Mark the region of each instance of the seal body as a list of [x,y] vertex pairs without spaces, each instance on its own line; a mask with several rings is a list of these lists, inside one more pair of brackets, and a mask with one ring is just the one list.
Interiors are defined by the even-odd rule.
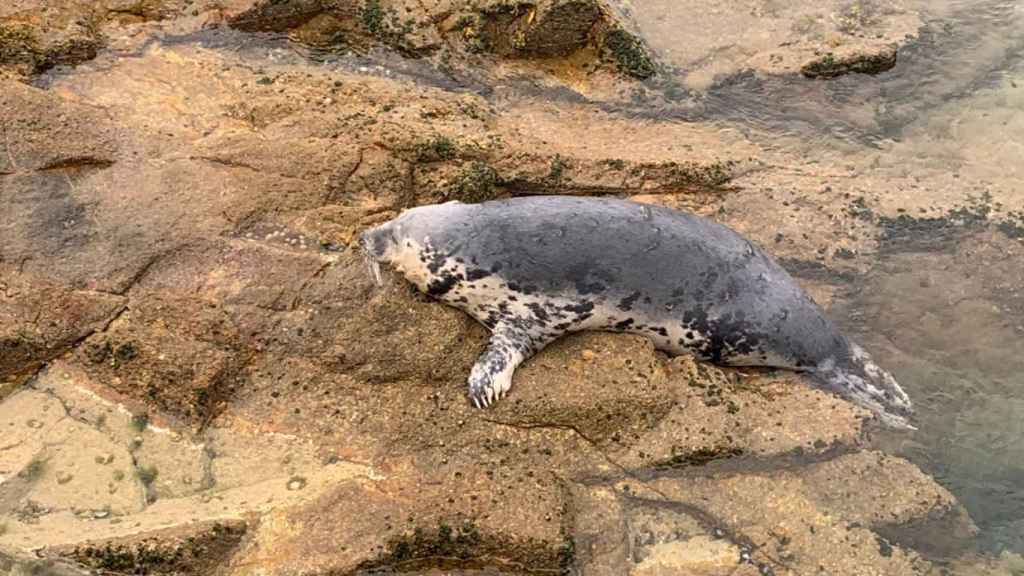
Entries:
[[909,427],[910,401],[893,378],[875,365],[865,351],[842,335],[791,277],[762,250],[727,227],[697,216],[661,207],[620,200],[555,196],[539,196],[472,204],[453,202],[410,209],[394,220],[362,233],[361,244],[372,264],[389,263],[425,293],[469,313],[492,331],[491,341],[469,376],[470,399],[482,408],[509,391],[515,367],[558,337],[577,330],[605,330],[641,334],[670,355],[689,353],[715,363],[736,366],[769,366],[809,372],[819,385],[868,408],[891,426]]

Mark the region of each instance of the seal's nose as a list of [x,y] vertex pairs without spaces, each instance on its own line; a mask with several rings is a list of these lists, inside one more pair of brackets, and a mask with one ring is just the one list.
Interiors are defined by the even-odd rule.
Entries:
[[389,235],[383,227],[378,227],[365,230],[359,234],[358,239],[361,248],[366,256],[378,260],[383,258],[387,252],[387,248],[389,243]]

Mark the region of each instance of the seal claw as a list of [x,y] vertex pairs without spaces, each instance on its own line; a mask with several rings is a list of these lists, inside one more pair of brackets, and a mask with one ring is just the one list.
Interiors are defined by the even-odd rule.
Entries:
[[[468,380],[469,394],[474,401],[485,407],[504,397],[511,388],[513,375],[518,366],[525,360],[533,355],[541,346],[522,329],[506,323],[502,323],[495,327],[487,348],[473,367]],[[521,319],[513,319],[521,323],[526,323]]]

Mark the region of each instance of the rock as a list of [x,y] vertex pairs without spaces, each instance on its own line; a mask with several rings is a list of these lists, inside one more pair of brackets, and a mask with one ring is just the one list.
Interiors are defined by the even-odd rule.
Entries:
[[[903,2],[867,0],[830,0],[824,3],[779,5],[759,0],[735,0],[710,7],[702,0],[689,0],[675,4],[669,12],[639,5],[623,16],[629,31],[641,37],[659,61],[684,71],[683,84],[690,89],[703,91],[743,74],[770,75],[802,73],[811,77],[829,78],[853,72],[878,73],[894,66],[897,49],[916,36],[924,21],[913,6]],[[678,42],[681,34],[688,42]]]
[[75,344],[110,321],[124,307],[121,299],[117,296],[57,287],[47,289],[41,280],[33,290],[24,284],[9,283],[7,296],[0,296],[0,398],[20,384],[44,363],[63,354]]
[[[571,429],[590,441],[603,444],[613,440],[623,442],[653,427],[670,411],[675,399],[668,389],[666,374],[649,341],[638,336],[623,337],[600,334],[582,334],[553,343],[544,355],[528,362],[517,371],[513,384],[516,394],[506,402],[497,404],[489,418],[507,424],[529,427],[550,426]],[[585,350],[602,359],[591,362],[581,360]]]
[[[622,114],[615,100],[592,99],[587,83],[608,82],[625,97],[642,100],[644,87],[622,76],[649,78],[661,61],[678,64],[638,10],[634,20],[588,0],[547,0],[530,4],[391,1],[106,1],[89,8],[112,50],[98,52],[95,63],[35,77],[35,85],[3,83],[0,101],[0,375],[7,379],[0,405],[0,548],[26,554],[34,549],[99,570],[128,573],[318,574],[444,569],[609,574],[734,574],[875,573],[926,573],[933,565],[921,553],[953,550],[964,569],[998,570],[950,542],[973,542],[975,526],[952,496],[909,462],[865,449],[864,413],[786,372],[725,369],[658,353],[643,339],[629,335],[579,334],[557,341],[518,370],[511,395],[489,411],[474,410],[465,399],[466,376],[486,344],[487,331],[460,312],[427,299],[393,272],[376,288],[353,241],[357,233],[412,206],[455,199],[468,202],[538,193],[617,195],[733,218],[751,235],[764,234],[788,183],[809,187],[830,162],[809,167],[759,145],[726,125]],[[763,65],[751,22],[765,20],[770,41],[790,39],[781,29],[819,8],[775,7],[775,15],[728,6],[722,12],[739,23],[725,35],[750,61],[726,50],[707,60],[789,74],[826,41],[801,32],[784,65]],[[805,210],[799,221],[809,234],[786,255],[806,257],[828,234],[853,228],[869,237],[873,223]],[[54,15],[35,14],[44,0],[18,0],[17,8],[0,7],[3,26],[85,13],[82,3],[51,3]],[[39,72],[44,43],[23,43],[3,56],[22,78]],[[893,18],[843,12],[866,30],[916,29],[899,9]],[[702,27],[717,14],[688,10],[702,58],[715,50]],[[858,255],[871,253],[870,241],[845,241]],[[290,47],[255,32],[289,35]],[[865,55],[876,54],[880,43],[864,40]],[[68,25],[66,35],[84,34],[84,24]]]
[[655,74],[656,68],[648,51],[642,40],[624,29],[620,28],[613,28],[605,33],[602,39],[601,46],[605,54],[624,74],[641,80],[649,78]]
[[[50,9],[46,6],[33,7],[7,15],[0,13],[0,75],[6,70],[18,75],[29,75],[38,73],[59,65],[74,65],[94,58],[104,43],[96,12],[83,2],[68,2],[56,9]],[[41,2],[32,4],[46,4]]]
[[714,571],[735,570],[736,561],[740,554],[739,548],[733,544],[705,536],[698,536],[683,542],[660,543],[651,547],[647,552],[648,556],[639,563],[629,574],[639,576],[654,576],[684,573],[708,574]]
[[[344,485],[302,507],[274,512],[272,521],[264,523],[231,563],[230,574],[253,574],[264,568],[283,574],[301,574],[327,571],[350,572],[416,565],[441,555],[451,559],[454,563],[472,564],[476,558],[489,558],[485,562],[496,567],[514,563],[530,569],[556,569],[565,543],[557,513],[566,503],[556,481],[550,478],[542,485],[539,478],[528,484],[508,483],[468,470],[459,474],[434,474],[416,479],[395,477],[385,481]],[[494,499],[527,505],[506,508],[499,516],[483,513]]]
[[876,74],[889,70],[895,66],[897,54],[895,48],[891,50],[868,54],[851,54],[838,58],[829,53],[816,60],[804,64],[800,70],[803,75],[809,78],[832,78],[851,73]]
[[[631,489],[630,493],[645,499],[668,499],[692,506],[719,523],[727,534],[734,534],[749,542],[751,561],[758,566],[766,565],[775,573],[802,573],[822,566],[831,573],[852,573],[865,566],[877,566],[880,574],[918,574],[924,561],[915,554],[896,545],[883,544],[875,530],[891,522],[905,522],[910,518],[926,519],[937,502],[940,508],[955,505],[951,495],[909,463],[876,453],[862,452],[814,464],[795,472],[779,470],[714,474],[693,479],[662,478]],[[842,489],[848,483],[856,488]]]
[[417,3],[398,0],[340,0],[262,0],[247,10],[232,17],[229,21],[230,25],[241,30],[288,32],[292,39],[305,44],[324,47],[339,45],[363,51],[374,45],[383,44],[411,56],[423,55],[436,49],[441,40],[431,25],[423,7]]
[[246,532],[247,526],[244,522],[229,521],[225,522],[208,522],[181,528],[174,528],[151,532],[143,537],[132,537],[93,541],[71,547],[61,547],[47,551],[50,556],[75,560],[92,569],[125,573],[192,574],[208,573],[220,566],[234,550]]
[[593,27],[604,18],[600,4],[593,0],[543,0],[538,3],[519,3],[493,2],[482,5],[478,10],[481,18],[479,34],[489,51],[506,56],[556,56],[569,54],[582,48],[590,42]]

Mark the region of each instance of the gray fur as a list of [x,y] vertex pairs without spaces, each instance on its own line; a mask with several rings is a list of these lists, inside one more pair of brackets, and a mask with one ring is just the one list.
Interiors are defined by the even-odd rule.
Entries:
[[401,271],[423,291],[472,315],[493,331],[492,341],[470,375],[470,397],[477,406],[485,406],[508,390],[515,367],[559,336],[577,330],[608,330],[643,334],[669,354],[691,353],[700,358],[725,365],[771,366],[810,372],[819,385],[872,410],[892,426],[909,427],[910,402],[893,378],[875,365],[864,351],[844,337],[788,274],[755,245],[728,228],[705,219],[666,208],[613,199],[546,196],[467,204],[455,202],[415,208],[361,236],[364,250],[372,261],[389,263]]

